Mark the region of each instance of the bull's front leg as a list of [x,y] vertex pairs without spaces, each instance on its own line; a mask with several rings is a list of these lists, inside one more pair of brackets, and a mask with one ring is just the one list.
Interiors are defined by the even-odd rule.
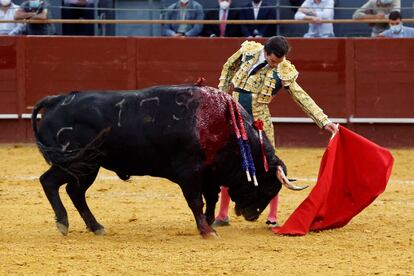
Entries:
[[216,204],[218,200],[218,195],[220,191],[220,187],[218,185],[217,187],[212,185],[204,185],[203,191],[203,195],[206,203],[205,214],[206,219],[208,224],[212,225],[215,219],[215,210]]
[[198,229],[203,238],[216,237],[217,235],[215,231],[209,224],[206,219],[205,215],[203,213],[203,208],[204,204],[202,199],[202,195],[200,190],[195,190],[193,186],[187,185],[185,186],[181,186],[181,188],[188,204],[188,205],[192,211],[196,221]]

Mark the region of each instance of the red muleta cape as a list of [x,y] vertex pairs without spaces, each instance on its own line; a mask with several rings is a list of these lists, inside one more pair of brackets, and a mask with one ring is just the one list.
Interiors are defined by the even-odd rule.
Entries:
[[281,227],[273,228],[273,233],[289,235],[304,235],[309,232],[342,227],[371,203],[384,191],[390,176],[394,158],[388,150],[345,128],[340,126],[339,131],[330,142],[322,158],[317,183],[309,195],[299,206]]

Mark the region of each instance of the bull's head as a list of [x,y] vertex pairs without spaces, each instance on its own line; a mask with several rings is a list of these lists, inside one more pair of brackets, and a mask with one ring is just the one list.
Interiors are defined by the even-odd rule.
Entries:
[[249,221],[256,221],[260,215],[270,202],[277,194],[280,191],[282,184],[292,190],[302,190],[308,187],[307,186],[303,187],[293,185],[290,180],[286,177],[287,171],[285,164],[277,156],[270,162],[272,164],[267,172],[263,171],[258,174],[259,184],[257,187],[251,182],[247,185],[242,185],[236,189],[229,188],[229,193],[232,199],[236,202],[235,211],[238,216],[243,215],[244,218]]
[[278,167],[281,167],[286,173],[286,167],[282,161],[275,156],[269,163],[269,169],[266,173],[263,169],[257,169],[258,186],[254,186],[253,182],[249,182],[243,177],[244,185],[237,185],[237,187],[229,187],[229,195],[236,202],[235,211],[237,215],[242,215],[246,220],[251,221],[257,220],[260,215],[270,202],[277,194],[281,188],[282,183],[277,176]]
[[[229,186],[228,192],[230,196],[236,203],[235,211],[237,215],[242,215],[247,221],[253,221],[257,219],[269,203],[277,194],[283,184],[290,189],[299,190],[306,188],[298,187],[291,184],[287,177],[287,170],[285,164],[276,155],[273,147],[263,130],[264,126],[262,120],[257,120],[253,123],[246,111],[239,112],[239,108],[238,104],[234,105],[240,120],[240,116],[248,122],[248,125],[254,125],[254,127],[246,128],[247,135],[250,141],[252,157],[255,162],[257,182],[248,182],[245,178],[235,185]],[[235,116],[232,116],[232,122],[235,129],[235,133],[237,133],[236,121]],[[241,152],[240,156],[244,164],[246,158]],[[238,136],[240,146],[240,132]],[[232,103],[229,104],[231,110]],[[229,115],[233,115],[232,110]],[[249,153],[249,147],[246,152]]]

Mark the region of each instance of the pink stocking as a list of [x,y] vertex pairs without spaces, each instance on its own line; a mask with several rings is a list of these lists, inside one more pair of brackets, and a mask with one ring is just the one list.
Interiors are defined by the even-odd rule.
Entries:
[[268,206],[269,206],[269,209],[268,220],[272,222],[276,222],[277,220],[277,212],[278,204],[279,194],[277,194],[270,202]]
[[230,198],[228,194],[228,188],[223,186],[221,186],[220,203],[220,207],[218,215],[216,216],[216,220],[223,220],[228,217],[228,213],[230,201]]

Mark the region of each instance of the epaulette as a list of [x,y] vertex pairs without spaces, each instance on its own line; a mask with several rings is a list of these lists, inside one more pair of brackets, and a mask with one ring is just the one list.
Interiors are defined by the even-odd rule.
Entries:
[[285,59],[285,60],[279,63],[277,67],[277,73],[279,77],[282,81],[288,81],[295,80],[297,77],[299,73],[296,69],[294,65],[288,60]]
[[240,50],[243,55],[253,55],[262,50],[265,47],[260,43],[252,41],[246,41],[241,44],[241,48]]

